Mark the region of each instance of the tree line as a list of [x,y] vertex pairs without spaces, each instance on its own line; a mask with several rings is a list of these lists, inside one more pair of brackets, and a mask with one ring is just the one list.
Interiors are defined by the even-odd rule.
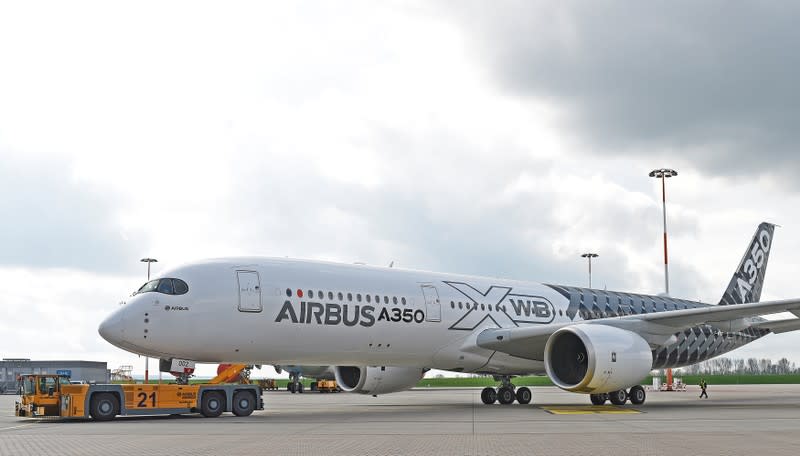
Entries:
[[728,374],[751,375],[776,375],[795,374],[800,373],[794,362],[791,362],[785,357],[775,362],[768,358],[735,358],[719,357],[695,364],[675,369],[674,371],[675,375],[715,375],[719,374],[724,375]]

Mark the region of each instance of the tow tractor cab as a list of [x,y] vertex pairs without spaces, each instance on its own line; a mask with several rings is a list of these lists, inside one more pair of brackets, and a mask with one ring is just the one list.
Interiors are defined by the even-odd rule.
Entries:
[[201,384],[189,385],[167,384],[71,384],[67,376],[31,374],[20,376],[20,388],[21,400],[16,402],[15,415],[22,417],[90,418],[100,421],[112,420],[118,415],[146,415],[200,413],[207,417],[217,417],[227,410],[238,416],[248,416],[255,410],[263,410],[262,390],[258,385],[220,384]]

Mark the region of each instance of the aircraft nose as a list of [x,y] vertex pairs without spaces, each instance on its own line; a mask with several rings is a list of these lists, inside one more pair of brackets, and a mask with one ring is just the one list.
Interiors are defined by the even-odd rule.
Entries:
[[116,346],[120,346],[120,343],[125,339],[125,328],[124,324],[125,320],[124,315],[124,309],[121,308],[115,311],[104,320],[101,323],[98,329],[99,333],[103,339]]

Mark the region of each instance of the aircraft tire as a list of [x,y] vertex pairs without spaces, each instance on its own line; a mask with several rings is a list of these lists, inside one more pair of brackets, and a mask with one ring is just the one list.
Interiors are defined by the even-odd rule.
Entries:
[[298,383],[297,385],[297,389],[298,393],[303,393],[304,391],[304,385],[302,383]]
[[212,418],[220,416],[223,412],[225,408],[224,405],[224,401],[222,395],[216,391],[208,391],[203,394],[201,402],[201,414],[208,418]]
[[497,399],[500,404],[507,405],[513,404],[516,399],[515,394],[513,389],[509,387],[500,387],[497,391]]
[[233,397],[233,407],[232,407],[234,415],[242,417],[251,415],[255,408],[255,403],[256,401],[254,395],[247,391],[237,391]]
[[481,395],[481,399],[483,403],[488,405],[492,404],[497,401],[497,393],[495,389],[490,387],[482,389]]
[[628,395],[632,404],[636,405],[640,405],[644,403],[646,399],[646,393],[644,388],[640,385],[636,385],[630,389]]
[[113,420],[118,413],[119,409],[119,400],[114,394],[108,393],[98,393],[92,396],[90,408],[90,416],[97,421],[108,421]]
[[296,389],[296,384],[292,383],[289,383],[287,386],[287,390],[291,392],[293,394],[297,392]]
[[605,404],[607,397],[606,399],[606,394],[590,394],[590,399],[592,404],[595,405],[601,405]]
[[608,393],[608,397],[611,403],[615,405],[624,405],[628,399],[626,390],[619,390]]
[[529,404],[532,398],[532,394],[530,389],[526,387],[522,387],[517,389],[515,396],[518,403],[521,404]]

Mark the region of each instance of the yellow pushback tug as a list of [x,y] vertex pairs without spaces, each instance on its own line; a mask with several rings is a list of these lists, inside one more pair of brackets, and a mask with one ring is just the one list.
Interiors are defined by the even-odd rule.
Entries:
[[239,416],[248,416],[255,410],[263,410],[262,390],[258,385],[246,384],[216,384],[212,383],[188,385],[170,384],[70,384],[69,377],[58,375],[41,375],[32,374],[20,376],[20,390],[21,400],[16,402],[15,416],[26,417],[91,418],[98,421],[109,421],[120,415],[154,415],[200,413],[206,417],[216,417],[227,411]]

